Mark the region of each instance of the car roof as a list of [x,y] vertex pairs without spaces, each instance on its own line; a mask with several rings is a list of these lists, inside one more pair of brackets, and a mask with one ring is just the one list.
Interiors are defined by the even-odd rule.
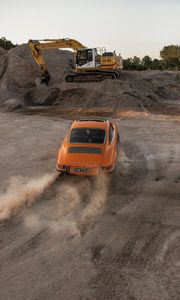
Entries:
[[71,128],[71,129],[76,128],[97,128],[107,130],[107,129],[109,125],[109,120],[95,119],[78,119],[80,120],[76,120],[72,123]]

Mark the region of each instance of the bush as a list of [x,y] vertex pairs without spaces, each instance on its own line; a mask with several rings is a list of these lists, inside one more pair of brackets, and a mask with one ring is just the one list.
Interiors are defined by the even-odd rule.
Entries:
[[8,50],[17,46],[18,45],[14,45],[11,41],[6,39],[5,37],[1,37],[0,40],[0,47],[5,49]]

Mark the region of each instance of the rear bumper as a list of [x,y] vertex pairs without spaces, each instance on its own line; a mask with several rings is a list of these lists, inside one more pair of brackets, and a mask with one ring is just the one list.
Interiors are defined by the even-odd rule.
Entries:
[[[93,167],[86,167],[80,166],[82,167],[72,166],[67,166],[63,169],[61,169],[56,166],[56,170],[62,174],[72,175],[83,176],[97,176],[101,174],[106,174],[112,172],[114,168],[114,166],[108,167],[109,168]],[[80,170],[77,170],[78,169]]]
[[[75,167],[69,167],[67,171],[68,174],[82,176],[98,176],[100,173],[100,168],[91,168],[87,167],[89,168],[85,167],[86,168],[82,167],[79,168]],[[79,170],[79,171],[77,170],[78,168]]]

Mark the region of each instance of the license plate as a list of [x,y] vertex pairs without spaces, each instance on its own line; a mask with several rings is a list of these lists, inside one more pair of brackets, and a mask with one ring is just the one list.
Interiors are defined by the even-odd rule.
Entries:
[[82,172],[86,173],[90,172],[90,169],[84,168],[74,168],[74,172]]

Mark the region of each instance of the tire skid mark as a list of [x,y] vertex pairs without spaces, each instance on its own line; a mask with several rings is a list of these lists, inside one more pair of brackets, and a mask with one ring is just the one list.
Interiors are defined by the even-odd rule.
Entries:
[[26,254],[37,248],[44,238],[47,237],[47,228],[45,228],[40,231],[40,232],[37,233],[32,237],[20,245],[16,248],[10,253],[9,258],[18,258],[25,254]]
[[[159,271],[159,264],[157,264],[156,256],[159,248],[159,244],[162,244],[169,234],[173,230],[172,227],[161,224],[145,223],[144,221],[139,224],[134,233],[133,237],[126,241],[119,252],[114,255],[111,260],[107,261],[106,256],[101,256],[102,263],[100,265],[96,265],[98,273],[96,279],[96,286],[101,286],[108,291],[114,289],[116,280],[121,277],[123,272],[127,269],[141,270],[141,273],[150,271],[155,273]],[[150,231],[143,237],[143,231],[141,228],[144,224],[146,227],[145,231]],[[106,252],[106,247],[103,251]]]
[[175,230],[177,231],[171,230],[171,233],[165,238],[163,242],[159,248],[159,250],[156,256],[156,259],[158,263],[163,263],[164,260],[167,252],[170,247],[175,241],[177,239],[180,237],[180,230]]

